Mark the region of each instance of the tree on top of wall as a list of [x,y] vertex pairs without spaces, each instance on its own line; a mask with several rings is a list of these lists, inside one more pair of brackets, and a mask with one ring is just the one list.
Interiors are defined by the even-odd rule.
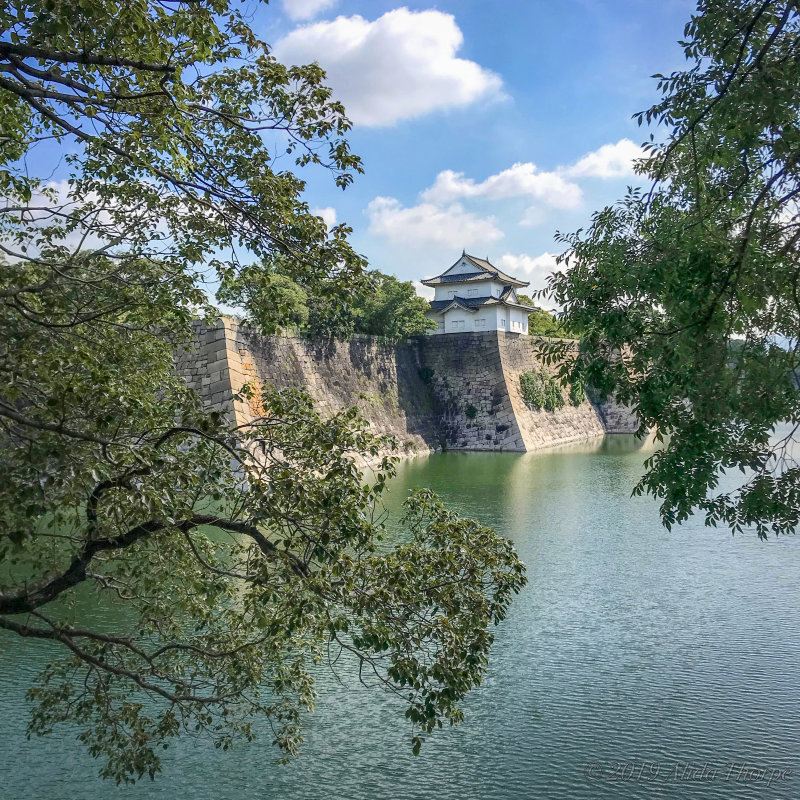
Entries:
[[[543,309],[538,309],[528,314],[528,334],[536,336],[544,336],[562,338],[579,338],[573,330],[554,314]],[[522,293],[517,293],[517,296],[521,303],[531,306],[535,304],[533,299]]]
[[425,315],[430,304],[416,294],[413,284],[375,270],[367,270],[364,285],[352,293],[346,302],[330,304],[324,294],[319,294],[282,274],[279,257],[271,263],[248,267],[224,280],[216,294],[220,301],[242,309],[247,322],[266,334],[291,329],[317,337],[333,337],[345,339],[354,333],[367,334],[397,340],[422,334],[436,327]]
[[370,276],[373,280],[374,289],[357,297],[354,304],[355,328],[356,332],[381,336],[397,340],[422,334],[436,328],[436,323],[427,318],[425,313],[430,307],[428,302],[417,295],[413,285],[410,281],[401,281],[393,276],[376,271],[371,271]]

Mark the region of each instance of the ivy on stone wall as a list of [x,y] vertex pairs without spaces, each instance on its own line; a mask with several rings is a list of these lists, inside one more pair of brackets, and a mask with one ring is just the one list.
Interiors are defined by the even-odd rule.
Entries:
[[565,400],[559,381],[542,371],[532,370],[523,373],[520,377],[520,388],[525,401],[532,406],[549,411],[553,411],[564,406]]
[[420,367],[418,371],[419,376],[421,381],[426,385],[430,384],[434,374],[434,369],[427,367]]

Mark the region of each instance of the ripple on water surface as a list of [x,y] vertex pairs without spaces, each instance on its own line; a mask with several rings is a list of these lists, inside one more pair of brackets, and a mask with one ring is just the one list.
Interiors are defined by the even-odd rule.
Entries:
[[[95,777],[98,765],[81,750],[70,730],[27,743],[24,690],[52,653],[30,643],[0,636],[0,756],[0,797],[92,799],[111,793],[122,798],[241,798],[401,800],[436,796],[439,800],[538,798],[703,798],[800,797],[800,593],[797,588],[800,542],[793,536],[761,543],[752,535],[733,536],[693,520],[669,533],[660,526],[654,501],[629,495],[641,469],[643,453],[632,440],[621,436],[603,443],[538,454],[442,454],[402,464],[387,503],[395,510],[408,488],[430,485],[451,507],[493,526],[514,541],[528,568],[529,582],[499,630],[486,682],[468,700],[464,725],[437,733],[415,759],[408,749],[408,731],[395,700],[361,688],[344,688],[323,675],[319,711],[309,717],[304,752],[291,766],[276,766],[267,732],[256,742],[222,754],[201,741],[181,740],[167,751],[164,773],[155,780],[116,790]],[[794,770],[767,789],[751,768]]]

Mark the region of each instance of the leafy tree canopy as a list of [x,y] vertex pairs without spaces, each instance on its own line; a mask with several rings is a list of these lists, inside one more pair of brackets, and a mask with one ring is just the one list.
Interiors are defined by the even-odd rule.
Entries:
[[[15,0],[0,8],[0,253],[0,459],[0,629],[64,648],[33,689],[32,733],[46,733],[63,720],[77,724],[88,751],[103,758],[103,774],[120,781],[159,771],[158,751],[176,734],[200,731],[222,747],[253,734],[253,715],[265,716],[283,753],[293,755],[301,742],[301,713],[315,698],[311,668],[328,649],[348,652],[366,677],[399,694],[415,727],[414,749],[432,728],[461,719],[460,700],[483,676],[492,633],[525,576],[511,545],[480,525],[449,513],[426,491],[409,499],[406,542],[394,548],[382,542],[380,495],[393,468],[388,441],[373,437],[353,410],[322,421],[303,393],[259,394],[264,414],[244,428],[205,408],[174,373],[173,349],[188,339],[193,315],[210,313],[204,281],[227,286],[238,276],[249,275],[254,290],[242,299],[255,316],[263,299],[303,321],[304,291],[338,313],[365,284],[365,265],[348,244],[345,225],[329,231],[303,200],[302,167],[322,166],[343,188],[362,167],[343,138],[350,125],[317,66],[286,67],[276,61],[246,23],[247,7],[222,0],[113,2],[109,0]],[[118,625],[79,624],[72,608],[78,595],[125,609]],[[379,462],[375,482],[367,486],[355,464],[361,454]],[[48,177],[57,164],[65,165],[69,179],[54,183]]]
[[373,283],[373,289],[357,297],[354,303],[355,332],[382,336],[393,339],[401,339],[411,336],[420,335],[436,327],[436,323],[426,317],[425,313],[429,308],[429,303],[417,295],[412,282],[399,280],[393,276],[374,271],[370,273]]
[[216,294],[221,302],[248,309],[247,321],[268,334],[289,328],[315,336],[330,336],[346,338],[356,332],[398,340],[425,333],[436,325],[424,315],[430,304],[416,294],[413,284],[375,270],[366,272],[364,286],[352,294],[347,304],[331,304],[325,295],[310,294],[297,283],[276,270],[276,264],[249,267],[226,279]]
[[[754,525],[759,535],[795,531],[800,520],[800,467],[791,452],[800,424],[800,394],[797,390],[800,307],[798,243],[800,239],[800,117],[800,12],[796,3],[773,0],[710,0],[701,2],[685,30],[686,69],[656,78],[663,98],[638,119],[667,129],[666,139],[657,144],[652,136],[638,170],[653,182],[648,192],[630,191],[622,202],[596,213],[588,230],[564,235],[566,272],[551,276],[548,292],[565,309],[565,322],[583,331],[581,355],[576,368],[590,385],[636,407],[644,425],[657,427],[666,444],[647,462],[647,472],[637,488],[662,498],[661,512],[666,525],[682,521],[695,510],[702,510],[709,524],[727,524],[735,531]],[[717,491],[721,471],[740,470],[747,476],[736,491]],[[771,433],[778,422],[788,423],[788,434],[776,442]]]
[[270,262],[249,265],[224,277],[216,293],[219,302],[244,310],[246,321],[264,334],[273,334],[288,328],[301,328],[308,324],[308,292],[281,269],[283,260],[279,255]]
[[[559,338],[577,338],[576,333],[568,328],[564,321],[560,319],[553,314],[543,309],[539,309],[529,314],[528,319],[528,331],[530,335],[537,336],[545,336]],[[530,305],[535,303],[528,296],[518,293],[518,297],[521,302]]]

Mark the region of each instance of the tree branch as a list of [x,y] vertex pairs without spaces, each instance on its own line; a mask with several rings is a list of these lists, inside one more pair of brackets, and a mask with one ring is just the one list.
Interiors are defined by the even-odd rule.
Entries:
[[79,554],[75,556],[69,566],[65,571],[54,576],[48,576],[35,584],[10,595],[0,595],[0,614],[13,614],[30,612],[53,600],[66,590],[86,580],[86,568],[97,553],[110,550],[125,548],[163,528],[164,522],[152,520],[136,526],[117,537],[86,542]]
[[[0,614],[11,614],[28,613],[52,601],[65,591],[86,580],[88,565],[97,553],[126,548],[158,531],[169,527],[168,523],[158,520],[151,520],[134,527],[117,537],[87,541],[64,572],[46,577],[14,593],[0,596]],[[255,541],[262,553],[271,557],[278,556],[287,560],[293,572],[300,577],[307,577],[309,573],[308,564],[294,554],[279,548],[272,542],[254,525],[213,515],[196,515],[175,523],[174,527],[184,533],[201,525],[207,525],[248,536]]]
[[25,58],[34,58],[44,61],[53,61],[61,63],[71,63],[115,67],[125,67],[133,69],[160,73],[175,74],[175,67],[165,64],[151,63],[139,60],[102,55],[97,55],[87,52],[60,51],[49,48],[32,46],[24,44],[14,44],[7,42],[0,42],[0,57],[7,58],[14,56]]

